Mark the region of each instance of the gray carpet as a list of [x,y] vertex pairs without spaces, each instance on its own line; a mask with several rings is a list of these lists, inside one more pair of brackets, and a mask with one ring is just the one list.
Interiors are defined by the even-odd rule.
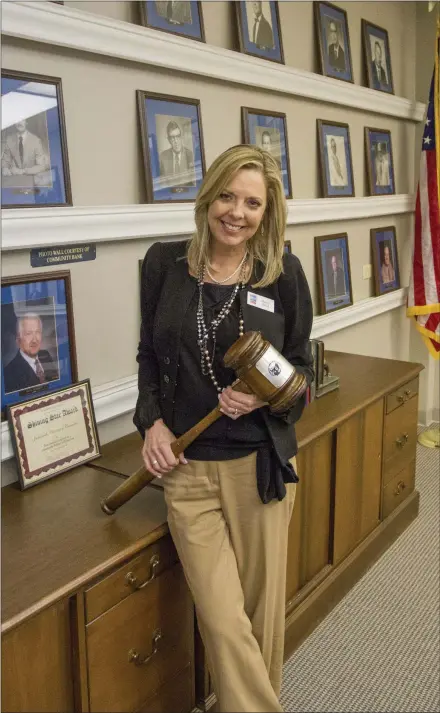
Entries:
[[310,712],[435,713],[440,711],[440,592],[439,564],[440,560],[439,529],[440,452],[417,445],[416,487],[421,495],[419,516],[314,631],[285,664],[281,703],[287,712]]

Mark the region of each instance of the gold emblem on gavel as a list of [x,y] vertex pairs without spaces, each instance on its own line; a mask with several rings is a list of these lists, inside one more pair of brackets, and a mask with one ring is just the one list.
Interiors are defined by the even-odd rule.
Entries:
[[[288,410],[305,390],[307,385],[305,376],[297,372],[294,366],[283,357],[259,332],[249,331],[242,336],[229,348],[223,359],[225,366],[234,369],[238,378],[232,384],[233,390],[245,393],[252,393],[270,405],[272,411],[279,413]],[[155,477],[143,467],[125,481],[106,498],[101,501],[101,507],[104,513],[111,515],[122,505],[130,499]],[[193,427],[177,439],[171,443],[171,449],[176,458],[207,428],[223,415],[218,406]]]

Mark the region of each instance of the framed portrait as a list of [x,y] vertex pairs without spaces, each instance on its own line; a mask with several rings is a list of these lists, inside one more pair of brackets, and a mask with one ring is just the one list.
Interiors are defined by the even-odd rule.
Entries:
[[236,9],[240,52],[284,64],[284,58],[279,17],[278,2],[271,0],[255,1],[246,1],[240,0],[234,3]]
[[315,243],[318,277],[320,314],[326,314],[353,304],[350,267],[349,258],[348,237],[346,233],[315,237]]
[[64,206],[72,204],[64,114],[61,83],[61,79],[14,71],[4,70],[2,74],[1,108],[2,112],[1,149],[2,207],[8,208],[50,206]]
[[362,18],[362,27],[363,49],[367,75],[368,87],[376,90],[385,92],[390,94],[394,93],[392,72],[388,33],[385,29],[379,27]]
[[70,277],[70,271],[61,271],[11,277],[3,277],[1,285],[2,300],[1,311],[2,364],[1,373],[1,409],[3,419],[6,406],[24,401],[38,394],[51,392],[62,387],[70,385],[77,380],[77,368]]
[[323,197],[355,196],[349,125],[343,123],[329,122],[318,119],[317,124],[321,182]]
[[347,15],[345,11],[330,3],[318,1],[314,3],[315,26],[317,38],[321,73],[326,76],[353,83],[353,75]]
[[20,488],[24,490],[98,457],[100,453],[100,446],[93,405],[92,396],[89,379],[71,386],[56,390],[49,394],[32,398],[25,402],[9,406],[7,410],[11,436],[17,463]]
[[284,252],[287,253],[292,253],[291,245],[291,241],[290,240],[286,240],[285,242],[284,240]]
[[372,255],[374,283],[375,285],[375,295],[378,296],[397,289],[401,288],[400,279],[395,226],[391,226],[383,228],[374,228],[370,230]]
[[286,122],[286,115],[283,113],[271,112],[270,114],[261,110],[242,107],[242,126],[244,143],[256,145],[263,149],[268,151],[274,158],[281,172],[284,189],[285,198],[291,198],[292,196],[289,155]]
[[365,127],[366,160],[369,195],[382,195],[395,194],[395,185],[391,135],[390,131]]
[[141,127],[141,137],[146,179],[147,195],[147,202],[194,201],[203,178],[205,167],[202,127],[199,100],[174,97],[137,90],[137,95]]
[[205,42],[205,38],[201,3],[197,0],[150,0],[146,1],[142,0],[140,4],[142,24],[147,27]]

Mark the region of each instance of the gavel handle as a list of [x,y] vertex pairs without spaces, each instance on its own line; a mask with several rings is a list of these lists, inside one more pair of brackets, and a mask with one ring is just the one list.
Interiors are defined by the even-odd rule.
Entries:
[[[103,512],[109,515],[113,514],[118,508],[129,500],[152,480],[156,476],[147,471],[145,467],[142,467],[128,478],[109,495],[101,501],[101,508]],[[218,406],[194,426],[177,439],[171,443],[171,449],[176,458],[206,429],[223,415]],[[232,390],[244,393],[252,393],[248,386],[238,378],[232,385]]]

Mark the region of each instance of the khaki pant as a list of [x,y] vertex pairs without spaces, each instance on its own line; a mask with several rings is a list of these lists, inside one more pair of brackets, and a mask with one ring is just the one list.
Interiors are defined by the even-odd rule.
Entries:
[[208,664],[220,712],[258,712],[283,711],[278,700],[281,684],[284,646],[287,533],[295,497],[295,484],[287,484],[287,495],[282,502],[276,501],[263,505],[258,495],[256,483],[256,452],[246,457],[227,461],[191,461],[186,465],[180,465],[163,477],[169,527],[195,603],[200,632],[205,646]]

